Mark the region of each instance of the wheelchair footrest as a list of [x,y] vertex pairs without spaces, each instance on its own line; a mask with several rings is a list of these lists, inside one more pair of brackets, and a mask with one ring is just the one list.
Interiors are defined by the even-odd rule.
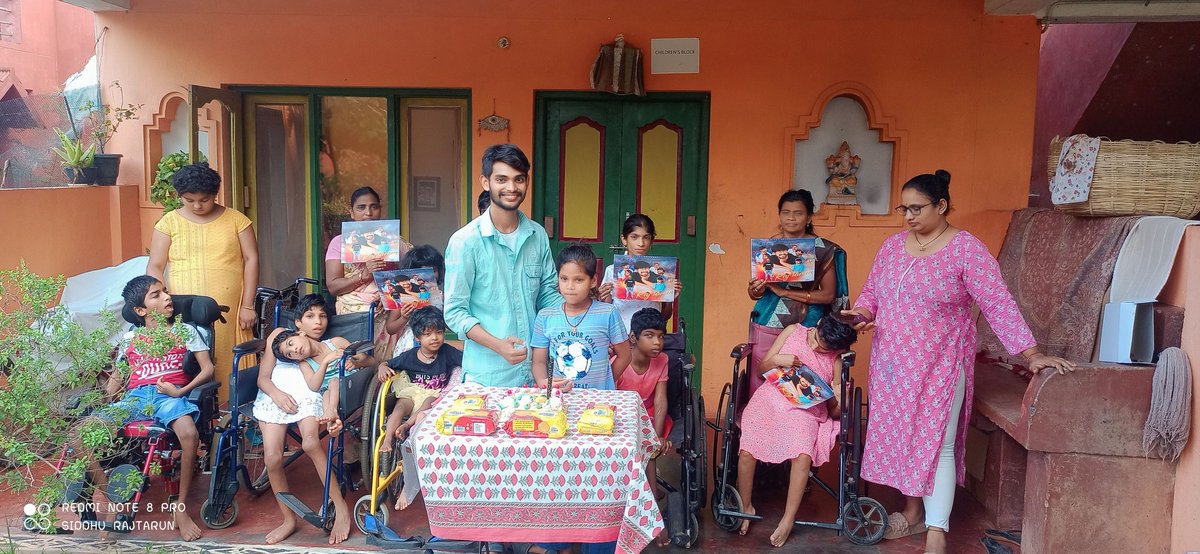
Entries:
[[417,536],[411,537],[401,537],[389,529],[386,529],[392,533],[383,535],[375,534],[370,534],[366,535],[366,544],[373,546],[377,546],[387,550],[408,550],[425,552],[427,548],[422,538]]
[[667,494],[666,517],[666,527],[672,542],[687,542],[688,528],[688,517],[690,513],[685,505],[684,496],[682,492],[670,492]]
[[[319,513],[312,510],[298,498],[291,493],[287,492],[276,493],[277,498],[308,523],[320,529],[325,527],[326,519],[321,517]],[[333,513],[328,516],[332,517]]]
[[440,552],[479,552],[479,542],[475,541],[470,541],[441,539],[437,537],[431,537],[425,544],[426,549],[435,553]]

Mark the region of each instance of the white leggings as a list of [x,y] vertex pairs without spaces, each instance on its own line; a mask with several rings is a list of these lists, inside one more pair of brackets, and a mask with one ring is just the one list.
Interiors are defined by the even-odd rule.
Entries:
[[932,494],[923,497],[926,527],[937,528],[948,532],[948,523],[954,500],[956,485],[955,445],[959,420],[965,392],[965,371],[961,371],[955,387],[949,420],[947,424],[941,448],[938,457]]

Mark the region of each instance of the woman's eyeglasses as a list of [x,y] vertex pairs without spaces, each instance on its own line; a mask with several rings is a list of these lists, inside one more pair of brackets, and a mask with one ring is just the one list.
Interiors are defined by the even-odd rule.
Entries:
[[894,210],[898,215],[903,216],[907,213],[910,213],[914,216],[919,216],[924,207],[932,206],[933,202],[920,205],[901,205],[894,208]]

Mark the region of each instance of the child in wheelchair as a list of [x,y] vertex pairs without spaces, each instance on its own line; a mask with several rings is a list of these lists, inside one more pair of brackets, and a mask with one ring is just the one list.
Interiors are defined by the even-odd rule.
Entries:
[[[331,434],[339,432],[343,424],[337,414],[340,392],[337,364],[350,341],[341,337],[319,340],[329,326],[329,312],[324,300],[319,294],[310,294],[301,298],[297,304],[294,331],[281,327],[272,331],[267,340],[269,348],[260,367],[259,382],[260,389],[253,408],[253,415],[260,423],[263,435],[264,457],[273,492],[280,493],[289,490],[283,466],[283,453],[288,424],[295,423],[299,426],[302,447],[314,464],[323,482],[327,465],[326,454],[320,443],[319,426],[326,423]],[[349,511],[338,487],[330,487],[330,494],[335,506],[335,525],[329,541],[338,544],[349,534]],[[266,536],[267,544],[273,544],[283,540],[295,530],[296,520],[292,511],[280,501],[283,523]],[[373,362],[369,356],[350,359],[355,368],[346,368],[347,376],[353,369]]]
[[[751,498],[757,461],[775,463],[792,462],[785,511],[770,539],[772,546],[781,547],[789,537],[808,479],[809,469],[826,463],[838,438],[840,409],[836,396],[823,405],[810,408],[799,408],[786,398],[777,388],[768,384],[758,388],[744,409],[741,422],[741,444],[738,458],[737,487],[746,514],[755,514]],[[853,328],[827,315],[812,328],[792,324],[781,332],[758,367],[752,370],[762,373],[776,367],[797,368],[805,366],[836,388],[835,367],[838,354],[848,350],[858,337]],[[750,520],[744,520],[738,533],[747,534]]]
[[[176,527],[183,539],[189,541],[200,538],[201,532],[187,507],[187,497],[196,463],[199,434],[195,421],[200,409],[187,398],[190,391],[212,379],[215,370],[209,351],[199,329],[192,325],[173,323],[175,313],[171,296],[157,278],[143,275],[136,277],[127,283],[122,293],[125,302],[136,316],[135,327],[117,352],[129,363],[130,372],[124,398],[101,409],[96,417],[111,424],[150,419],[173,432],[181,450],[178,504],[173,516]],[[99,491],[107,488],[107,479],[98,460],[88,467],[90,476]],[[108,381],[105,392],[113,398],[119,393],[122,385],[122,372],[114,371]],[[190,351],[199,365],[199,372],[192,378],[184,370],[185,357]],[[171,325],[161,334],[163,325]]]
[[[404,439],[408,431],[432,405],[451,382],[452,373],[462,365],[462,352],[454,346],[445,343],[446,326],[441,308],[427,306],[414,311],[410,320],[410,326],[420,346],[401,353],[389,361],[378,366],[377,377],[381,383],[392,380],[392,392],[397,398],[397,403],[385,423],[385,439],[380,447],[380,472],[390,471],[393,442]],[[403,495],[398,495],[396,509],[406,508]]]

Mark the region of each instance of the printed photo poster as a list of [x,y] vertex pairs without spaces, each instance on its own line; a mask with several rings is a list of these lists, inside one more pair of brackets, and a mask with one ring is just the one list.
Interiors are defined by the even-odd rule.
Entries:
[[346,263],[357,263],[380,258],[387,262],[400,262],[400,251],[401,237],[399,220],[374,220],[372,221],[348,221],[342,223],[342,261]]
[[792,367],[778,367],[763,373],[764,380],[776,387],[794,406],[807,409],[821,404],[834,397],[834,392],[830,385],[808,367],[803,365],[798,368]]
[[380,291],[381,303],[386,310],[396,310],[408,304],[414,304],[419,308],[432,305],[441,308],[443,304],[443,293],[437,285],[434,268],[419,268],[415,269],[394,270],[375,272],[373,276],[376,284]]
[[751,239],[751,278],[770,282],[783,283],[798,282],[810,282],[815,279],[816,259],[816,238],[776,238],[774,239]]
[[613,292],[614,298],[620,300],[632,300],[662,302],[673,302],[675,297],[675,284],[678,278],[678,259],[674,257],[615,255],[613,263],[614,287]]

